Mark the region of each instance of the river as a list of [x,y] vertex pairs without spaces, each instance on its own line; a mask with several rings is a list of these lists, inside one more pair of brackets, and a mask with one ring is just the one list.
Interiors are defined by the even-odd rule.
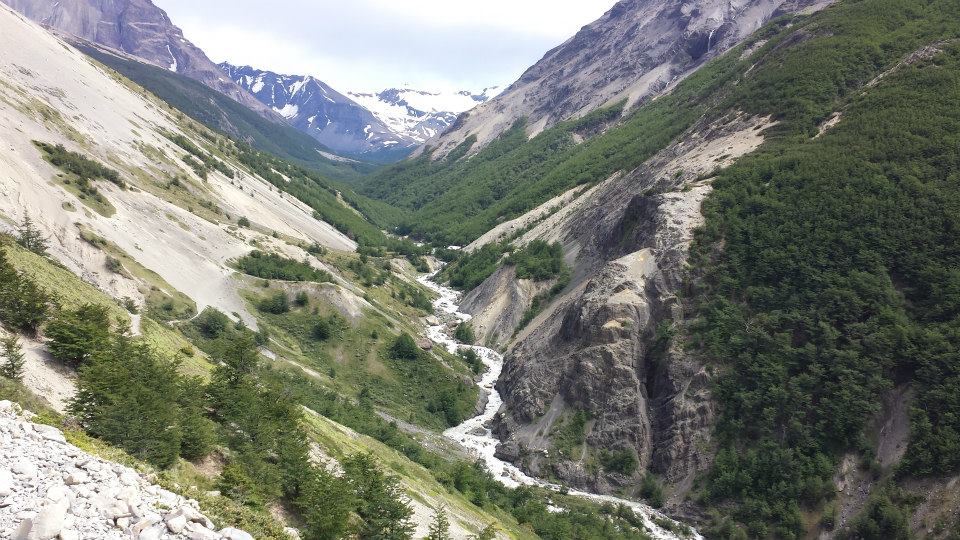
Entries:
[[[478,387],[489,396],[482,413],[444,432],[444,436],[455,441],[478,456],[495,478],[508,487],[515,488],[522,485],[537,486],[558,492],[566,490],[562,486],[529,476],[513,464],[497,458],[495,454],[499,441],[492,433],[491,426],[494,418],[503,404],[503,399],[495,387],[503,370],[503,356],[494,350],[479,346],[468,346],[479,354],[487,370],[479,380]],[[461,322],[469,321],[471,316],[459,311],[460,293],[434,282],[435,273],[422,276],[417,281],[439,295],[433,304],[441,324],[428,327],[428,336],[434,343],[444,347],[453,354],[467,346],[458,342],[448,334],[445,319],[454,318]],[[570,489],[567,494],[602,503],[627,506],[641,516],[650,534],[658,540],[703,539],[695,530],[690,536],[680,536],[654,523],[654,518],[672,520],[646,504],[635,501]]]

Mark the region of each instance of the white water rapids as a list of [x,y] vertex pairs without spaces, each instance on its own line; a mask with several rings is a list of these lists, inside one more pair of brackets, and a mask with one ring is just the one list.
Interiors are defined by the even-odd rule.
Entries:
[[[441,317],[440,324],[428,327],[428,337],[435,343],[442,346],[455,355],[460,349],[469,348],[477,352],[487,369],[478,384],[488,397],[484,410],[481,414],[445,431],[444,435],[476,454],[494,476],[507,487],[515,488],[522,485],[537,486],[559,492],[565,489],[560,486],[528,475],[514,465],[495,457],[495,451],[500,441],[492,434],[491,423],[503,404],[503,400],[496,388],[503,366],[503,357],[494,350],[479,346],[469,346],[461,344],[448,335],[446,325]],[[653,517],[673,521],[647,505],[634,501],[569,489],[567,494],[602,503],[606,502],[616,505],[625,505],[641,516],[651,536],[659,540],[693,539],[703,540],[695,530],[690,536],[680,536],[663,528],[653,521]],[[418,282],[440,295],[433,305],[438,314],[445,313],[461,322],[469,321],[471,316],[459,311],[460,293],[433,281],[436,273],[419,277]]]

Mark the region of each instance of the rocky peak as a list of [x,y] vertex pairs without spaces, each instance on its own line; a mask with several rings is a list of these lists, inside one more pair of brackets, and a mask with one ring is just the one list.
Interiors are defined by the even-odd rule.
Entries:
[[820,8],[830,4],[833,0],[622,0],[598,20],[584,27],[571,39],[550,51],[499,96],[473,110],[453,129],[428,143],[438,147],[437,157],[445,155],[471,135],[477,135],[478,143],[473,150],[477,151],[511,126],[518,118],[527,118],[531,137],[560,121],[581,116],[600,107],[626,100],[628,109],[666,90],[709,60],[723,53],[771,19],[782,14]]

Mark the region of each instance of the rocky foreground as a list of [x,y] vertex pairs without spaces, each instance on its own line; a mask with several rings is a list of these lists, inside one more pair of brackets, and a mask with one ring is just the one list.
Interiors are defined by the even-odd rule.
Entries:
[[198,503],[154,485],[133,469],[95,457],[66,442],[62,432],[55,427],[29,422],[31,415],[9,401],[0,401],[0,540],[110,540],[114,539],[157,540],[254,540],[250,534],[233,528],[218,530],[210,520],[200,513]]

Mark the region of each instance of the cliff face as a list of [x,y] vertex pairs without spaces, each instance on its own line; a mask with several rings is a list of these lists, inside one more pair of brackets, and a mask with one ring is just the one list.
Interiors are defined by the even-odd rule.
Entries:
[[[760,146],[766,119],[738,117],[695,125],[682,139],[664,150],[635,171],[608,179],[523,236],[521,243],[540,237],[562,242],[567,252],[575,254],[574,282],[566,294],[522,331],[508,352],[500,387],[508,411],[498,419],[497,432],[504,441],[500,453],[542,476],[555,476],[575,485],[603,491],[636,485],[647,469],[658,474],[668,484],[673,500],[679,501],[697,473],[709,465],[714,406],[709,390],[710,376],[698,358],[686,352],[675,337],[684,323],[684,303],[678,298],[693,230],[704,222],[699,207],[711,190],[709,173]],[[576,453],[564,454],[560,448],[564,430],[577,411],[588,416]],[[600,467],[604,455],[616,452],[632,454],[638,465],[635,471]],[[481,294],[499,277],[495,276],[474,293]]]
[[521,118],[528,119],[530,136],[560,121],[581,116],[601,106],[627,100],[627,110],[645,99],[658,95],[709,60],[723,53],[771,19],[782,14],[815,9],[829,5],[833,0],[622,0],[600,19],[586,26],[571,39],[549,52],[501,95],[465,114],[452,129],[427,144],[438,148],[435,156],[445,155],[472,134],[479,138],[474,150],[483,147]]
[[78,0],[67,2],[51,2],[47,0],[1,0],[29,18],[61,33],[122,52],[159,67],[172,70],[199,81],[271,119],[280,120],[278,116],[227,77],[201,50],[185,38],[181,29],[174,25],[166,13],[148,0]]

